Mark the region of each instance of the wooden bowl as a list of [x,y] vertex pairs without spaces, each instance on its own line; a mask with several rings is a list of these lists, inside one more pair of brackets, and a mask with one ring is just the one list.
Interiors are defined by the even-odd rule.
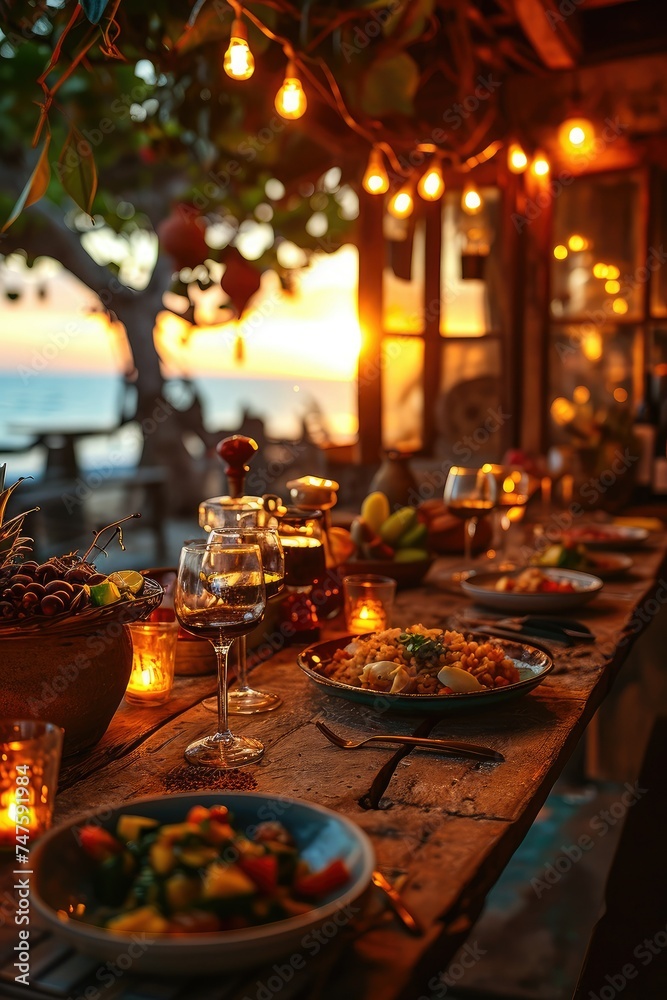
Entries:
[[129,632],[122,622],[110,622],[103,625],[82,626],[80,631],[50,632],[46,630],[23,636],[1,637],[0,642],[0,656],[4,667],[0,695],[0,715],[4,717],[38,719],[56,724],[64,729],[64,756],[76,754],[88,749],[101,739],[123,697],[130,677],[132,662],[132,644]]
[[370,560],[364,559],[350,560],[338,567],[341,577],[352,575],[376,575],[385,576],[395,580],[399,589],[406,589],[419,586],[434,562],[433,557],[409,562],[397,562],[393,560]]

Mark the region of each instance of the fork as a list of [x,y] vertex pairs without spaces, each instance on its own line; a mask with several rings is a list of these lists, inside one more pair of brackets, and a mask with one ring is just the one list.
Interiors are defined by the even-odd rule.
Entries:
[[351,740],[347,740],[336,734],[321,721],[316,721],[317,729],[333,744],[343,749],[355,749],[374,742],[390,743],[420,748],[426,750],[447,753],[454,756],[471,758],[477,760],[503,762],[505,758],[498,752],[490,748],[470,743],[463,743],[433,738],[419,737],[408,735],[374,735],[357,742]]

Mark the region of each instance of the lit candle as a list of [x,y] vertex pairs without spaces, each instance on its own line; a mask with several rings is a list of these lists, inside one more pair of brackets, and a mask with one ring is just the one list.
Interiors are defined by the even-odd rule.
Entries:
[[2,796],[0,803],[0,849],[14,849],[17,842],[17,836],[31,839],[43,831],[34,808],[26,802],[18,803],[17,792],[9,791]]
[[552,486],[552,482],[550,477],[546,476],[541,478],[541,494],[542,504],[547,511],[551,506]]
[[31,842],[49,828],[52,816],[64,731],[56,725],[35,720],[21,720],[1,719],[0,724],[0,849],[13,851],[17,864],[27,864]]
[[125,697],[129,703],[142,705],[147,704],[160,704],[168,700],[173,685],[175,653],[178,628],[176,622],[149,622],[130,626],[133,644],[133,659],[132,670]]
[[351,610],[349,621],[349,626],[352,631],[363,633],[368,632],[384,630],[387,626],[387,616],[384,607],[380,601],[370,599],[366,601],[360,601]]
[[127,690],[127,695],[135,696],[141,701],[154,701],[165,700],[164,696],[170,692],[172,684],[168,675],[164,672],[159,663],[150,661],[140,656],[134,664]]

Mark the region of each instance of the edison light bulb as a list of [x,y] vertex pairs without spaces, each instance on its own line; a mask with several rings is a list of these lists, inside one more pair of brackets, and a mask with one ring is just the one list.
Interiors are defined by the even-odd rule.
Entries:
[[540,152],[537,152],[534,157],[531,166],[531,170],[534,175],[538,177],[543,177],[549,174],[550,170],[550,164],[544,153]]
[[388,208],[389,213],[398,219],[403,219],[409,217],[412,212],[414,207],[414,203],[411,191],[408,186],[404,186],[392,197],[389,203]]
[[483,201],[477,189],[473,184],[468,184],[464,190],[462,198],[462,208],[468,215],[474,215],[480,212],[483,206]]
[[526,154],[522,147],[517,143],[511,143],[508,150],[508,167],[510,171],[516,174],[524,173],[528,165],[528,159]]
[[424,200],[433,201],[440,199],[445,189],[445,185],[440,164],[436,163],[423,174],[418,183],[417,189],[420,195]]
[[364,189],[371,194],[382,194],[386,193],[389,187],[389,178],[386,170],[384,164],[381,151],[377,148],[373,148],[370,154],[368,164],[362,182]]
[[282,117],[289,120],[294,120],[303,116],[307,107],[307,98],[300,80],[296,72],[293,62],[289,61],[284,81],[276,96],[275,103],[275,108]]
[[582,117],[572,117],[562,123],[558,130],[558,139],[561,146],[566,152],[573,153],[580,152],[585,153],[591,150],[595,141],[595,132],[593,124],[587,119]]
[[233,79],[242,80],[250,79],[254,71],[255,61],[248,45],[246,28],[242,21],[237,18],[233,22],[229,46],[226,51],[223,62],[223,67],[226,74]]

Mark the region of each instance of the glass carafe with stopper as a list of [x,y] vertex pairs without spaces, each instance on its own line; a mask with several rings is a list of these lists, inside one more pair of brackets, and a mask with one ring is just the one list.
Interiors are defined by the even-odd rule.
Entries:
[[[220,441],[215,450],[226,465],[226,471],[230,495],[214,497],[202,501],[199,506],[199,524],[207,533],[220,529],[269,527],[272,522],[275,504],[265,508],[264,498],[245,494],[245,478],[249,468],[249,462],[258,449],[255,440],[241,435],[233,435]],[[228,693],[228,713],[233,714],[257,714],[277,709],[283,700],[275,693],[256,690],[248,684],[247,668],[247,642],[244,634],[237,641],[236,683]],[[282,589],[282,580],[275,579],[267,587],[267,600]],[[214,713],[218,710],[216,697],[203,700],[203,706]]]
[[319,620],[332,618],[339,612],[343,605],[342,581],[337,569],[340,559],[336,558],[334,534],[337,529],[332,530],[331,519],[331,510],[337,502],[338,483],[328,479],[308,475],[286,483],[293,506],[306,514],[318,511],[321,518],[322,542],[324,548],[325,570],[313,582],[312,599],[317,608],[317,612]]

